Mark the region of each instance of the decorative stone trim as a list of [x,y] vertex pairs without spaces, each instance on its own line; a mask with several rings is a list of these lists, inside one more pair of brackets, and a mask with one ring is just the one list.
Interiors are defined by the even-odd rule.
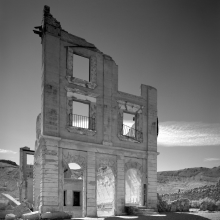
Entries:
[[80,134],[81,135],[94,136],[96,133],[96,131],[83,128],[72,126],[67,126],[67,130],[72,133]]

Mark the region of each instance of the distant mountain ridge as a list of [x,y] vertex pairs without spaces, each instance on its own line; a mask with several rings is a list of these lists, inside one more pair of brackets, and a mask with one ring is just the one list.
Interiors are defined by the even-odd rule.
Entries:
[[195,168],[188,168],[175,171],[166,171],[158,172],[157,175],[157,189],[159,194],[171,193],[175,193],[179,191],[184,191],[199,187],[207,186],[216,184],[220,178],[220,166],[212,168],[197,167]]

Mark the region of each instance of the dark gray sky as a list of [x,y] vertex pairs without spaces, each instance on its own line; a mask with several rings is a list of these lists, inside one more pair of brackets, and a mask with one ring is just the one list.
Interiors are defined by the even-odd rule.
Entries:
[[[220,1],[208,0],[123,0],[93,0],[37,1],[31,0],[23,1],[1,0],[0,5],[1,38],[0,45],[0,95],[1,99],[0,128],[1,135],[0,144],[0,158],[10,159],[18,162],[18,156],[19,148],[26,145],[34,150],[35,134],[35,120],[40,111],[41,50],[40,38],[32,32],[34,26],[41,25],[43,5],[49,5],[53,16],[60,22],[63,29],[94,44],[103,52],[111,56],[119,67],[119,90],[140,96],[140,84],[153,85],[158,91],[158,114],[160,122],[160,134],[158,140],[158,150],[161,154],[158,158],[158,170],[168,170],[196,166],[214,167],[220,164],[220,62]],[[182,161],[182,154],[186,160]]]

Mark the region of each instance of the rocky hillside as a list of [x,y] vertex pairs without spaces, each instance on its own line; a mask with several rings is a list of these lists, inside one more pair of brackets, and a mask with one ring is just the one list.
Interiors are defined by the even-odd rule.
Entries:
[[7,193],[17,198],[19,195],[17,184],[18,181],[19,183],[19,166],[15,163],[9,163],[1,160],[0,165],[0,193]]
[[158,172],[158,182],[157,189],[159,194],[163,194],[176,193],[180,190],[180,192],[188,190],[195,188],[206,186],[215,185],[218,181],[220,177],[220,165],[219,167],[209,168],[200,167],[198,168],[189,168],[181,170],[173,171],[168,171]]
[[193,200],[201,200],[207,198],[208,198],[215,201],[220,201],[220,179],[215,185],[211,185],[207,186],[207,185],[200,187],[194,188],[189,190],[183,191],[179,193],[163,194],[161,195],[162,199],[163,200],[167,200],[172,201],[176,200],[180,198],[186,198],[192,201]]

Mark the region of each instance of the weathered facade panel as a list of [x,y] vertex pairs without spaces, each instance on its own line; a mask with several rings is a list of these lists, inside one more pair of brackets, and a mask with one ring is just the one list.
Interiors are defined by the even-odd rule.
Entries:
[[[141,85],[141,96],[137,96],[118,91],[118,67],[111,57],[102,53],[92,44],[63,30],[60,24],[50,13],[49,7],[45,5],[43,23],[39,32],[42,42],[42,102],[41,113],[37,121],[37,137],[35,151],[35,178],[39,178],[39,184],[35,179],[34,190],[34,198],[35,208],[43,212],[54,210],[61,210],[71,213],[74,217],[87,216],[94,217],[98,215],[124,215],[126,205],[144,206],[148,209],[157,210],[156,179],[157,165],[157,90],[151,86]],[[74,56],[81,56],[89,61],[88,81],[75,77],[74,66]],[[81,113],[75,114],[76,102],[85,105],[89,108],[87,115],[83,115],[83,109],[79,109]],[[126,123],[124,113],[133,115],[133,125],[129,127]],[[78,164],[79,168],[72,168]]]

